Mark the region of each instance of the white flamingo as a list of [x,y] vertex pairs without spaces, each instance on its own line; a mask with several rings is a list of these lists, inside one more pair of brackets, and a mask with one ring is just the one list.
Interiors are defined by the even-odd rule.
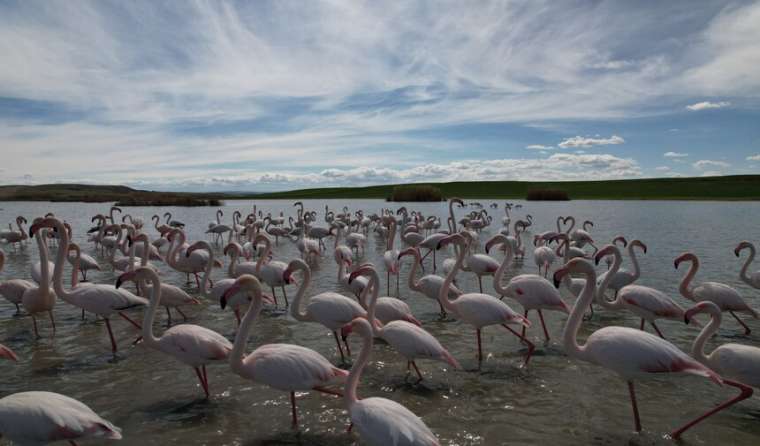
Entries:
[[[26,290],[36,288],[37,286],[34,282],[21,279],[7,279],[0,282],[0,295],[10,302],[15,305],[17,311],[16,314],[20,314],[20,305],[22,302],[22,298]],[[0,271],[2,271],[4,267],[6,258],[4,252],[0,249]]]
[[753,262],[756,253],[754,245],[747,241],[741,241],[734,250],[735,255],[739,257],[742,250],[748,249],[750,254],[740,270],[740,279],[745,283],[753,288],[760,289],[760,271],[756,271],[748,274],[749,265]]

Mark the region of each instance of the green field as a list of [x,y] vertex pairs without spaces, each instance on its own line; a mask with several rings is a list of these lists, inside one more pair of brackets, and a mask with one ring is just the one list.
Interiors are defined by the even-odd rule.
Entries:
[[[539,182],[505,181],[477,182],[425,183],[440,188],[446,197],[509,199],[524,199],[530,189],[553,189],[567,192],[571,199],[656,200],[760,200],[760,175],[743,175],[737,176],[623,180],[603,181]],[[385,199],[389,197],[395,185],[389,185],[349,188],[319,188],[260,194],[248,193],[173,193],[137,190],[124,186],[101,186],[70,184],[48,184],[32,186],[0,186],[0,201],[56,201],[113,202],[124,201],[139,204],[166,205],[187,205],[212,204],[211,200],[238,199],[285,199],[370,198]]]

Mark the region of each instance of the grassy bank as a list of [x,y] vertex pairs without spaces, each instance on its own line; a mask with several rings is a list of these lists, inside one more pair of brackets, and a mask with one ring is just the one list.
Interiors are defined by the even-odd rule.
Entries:
[[[760,200],[760,175],[742,175],[736,176],[622,180],[598,181],[542,182],[506,181],[478,182],[425,183],[439,188],[446,197],[458,196],[465,198],[524,199],[530,190],[556,190],[566,192],[570,199],[675,200]],[[298,190],[256,195],[257,199],[346,198],[374,198],[385,199],[391,195],[394,185],[351,188],[326,188]]]
[[[424,183],[440,191],[444,197],[507,199],[525,199],[531,190],[550,190],[565,193],[569,199],[676,200],[760,200],[760,175],[744,175],[740,176],[648,179],[600,181],[543,182],[502,181],[476,182]],[[62,201],[85,202],[115,202],[154,205],[190,206],[197,205],[218,205],[216,200],[231,199],[337,199],[361,198],[388,199],[397,185],[390,185],[348,188],[320,188],[261,194],[241,193],[170,193],[138,190],[123,186],[101,186],[65,184],[30,186],[0,186],[0,201]]]

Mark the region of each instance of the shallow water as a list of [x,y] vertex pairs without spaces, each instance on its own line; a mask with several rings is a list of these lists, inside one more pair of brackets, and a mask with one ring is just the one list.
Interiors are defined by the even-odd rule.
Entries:
[[[538,349],[528,368],[521,368],[523,350],[516,338],[498,327],[486,328],[482,341],[487,358],[477,372],[475,333],[469,326],[452,320],[439,321],[437,304],[405,287],[411,260],[407,258],[402,269],[401,295],[421,321],[462,364],[465,370],[455,371],[437,362],[419,361],[426,380],[418,386],[405,376],[405,362],[386,345],[376,344],[359,390],[361,396],[382,396],[400,402],[423,418],[444,444],[473,445],[524,444],[668,444],[666,433],[735,393],[732,388],[722,388],[698,377],[659,377],[636,384],[644,432],[635,435],[626,383],[607,369],[567,358],[558,342],[566,316],[552,312],[544,313],[553,341],[544,346],[539,323],[528,331]],[[140,345],[132,347],[136,332],[122,320],[112,322],[121,351],[114,360],[103,323],[82,322],[78,311],[60,300],[55,309],[58,334],[51,340],[49,321],[40,318],[42,339],[34,340],[29,317],[14,317],[15,308],[4,299],[0,303],[0,341],[18,352],[20,363],[0,362],[0,395],[27,390],[51,390],[77,398],[123,429],[125,444],[257,445],[294,444],[336,445],[362,443],[346,432],[347,418],[340,399],[311,392],[298,399],[301,432],[291,430],[288,394],[240,379],[224,363],[208,368],[212,398],[206,402],[192,370],[174,359]],[[555,216],[573,214],[579,221],[594,220],[593,239],[603,243],[620,234],[646,242],[649,253],[640,256],[642,276],[638,283],[663,290],[685,307],[690,303],[677,294],[682,271],[673,270],[673,258],[687,249],[698,255],[702,265],[695,281],[716,280],[736,287],[753,307],[760,308],[757,292],[739,281],[738,272],[744,259],[736,259],[732,250],[741,239],[757,240],[760,203],[690,202],[575,201],[558,203],[526,203],[512,217],[534,216],[533,232],[555,229]],[[760,441],[760,398],[755,397],[717,415],[685,434],[682,444],[757,445]],[[331,333],[316,323],[299,323],[283,314],[263,314],[256,323],[249,344],[249,352],[262,343],[289,342],[313,348],[335,363],[340,362]],[[105,204],[1,202],[0,224],[5,225],[21,214],[29,220],[48,211],[70,222],[83,251],[107,263],[85,239],[91,216],[109,210]],[[123,208],[149,222],[150,215],[171,211],[174,218],[187,223],[188,240],[203,239],[207,223],[214,218],[214,208],[141,208]],[[234,316],[207,300],[203,305],[186,309],[192,322],[234,337]],[[8,259],[2,277],[30,278],[30,264],[39,257],[34,243],[19,252],[3,245]],[[754,331],[746,337],[729,316],[709,348],[730,341],[760,346],[760,322],[743,317]],[[309,294],[330,290],[349,294],[336,283],[336,266],[331,253],[318,260]],[[305,200],[306,208],[319,211],[318,222],[323,225],[324,205],[376,212],[388,204],[375,200]],[[604,325],[638,326],[638,320],[631,314],[598,311],[596,317],[582,327],[580,338]],[[666,337],[687,352],[698,329],[673,321],[658,322]],[[381,265],[386,243],[371,232],[363,260]],[[264,201],[256,203],[263,212],[295,214],[291,201]],[[281,240],[274,258],[286,261],[299,255],[294,243]],[[163,279],[195,293],[182,276],[161,264]],[[224,208],[227,225],[235,209],[249,213],[252,202],[229,201]],[[529,248],[524,259],[508,275],[537,271]],[[427,214],[448,215],[446,204],[409,204]],[[498,230],[504,212],[485,208],[494,215],[494,223],[481,234],[481,243]],[[460,273],[457,283],[467,291],[477,291],[475,276]],[[94,282],[113,283],[116,277],[110,270],[88,276]],[[484,278],[484,291],[492,290],[490,278]],[[214,278],[224,277],[226,270],[215,270]],[[353,340],[352,351],[359,350],[358,340]]]

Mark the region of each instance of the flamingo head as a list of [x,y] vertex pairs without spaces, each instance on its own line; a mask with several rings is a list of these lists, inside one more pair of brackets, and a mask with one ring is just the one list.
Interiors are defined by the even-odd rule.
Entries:
[[56,228],[60,223],[57,219],[53,217],[48,217],[50,218],[46,218],[39,220],[35,221],[29,228],[29,236],[32,237],[39,229],[44,228]]
[[440,249],[447,245],[452,243],[461,245],[465,245],[465,239],[463,235],[459,233],[455,233],[443,238],[437,243],[436,250]]
[[115,284],[115,288],[119,288],[125,283],[123,282],[131,281],[135,281],[138,279],[138,275],[137,270],[133,271],[129,271],[121,274],[117,279]]
[[[351,322],[345,325],[341,329],[341,336],[343,340],[346,340],[349,335],[356,331],[363,337],[367,337],[372,336],[372,330],[368,320],[364,317],[357,317]],[[382,328],[382,324],[376,319],[373,321],[376,328]]]
[[684,323],[689,324],[695,315],[700,313],[705,312],[720,316],[721,311],[716,304],[710,301],[703,301],[698,303],[684,312]]
[[211,248],[205,240],[201,240],[194,243],[189,247],[187,249],[185,255],[188,259],[194,251],[201,249],[204,249],[210,252],[211,252]]
[[18,358],[14,352],[9,348],[1,344],[0,345],[0,358],[4,358],[16,362],[18,361]]
[[629,244],[632,246],[637,246],[641,248],[646,255],[647,252],[647,247],[644,243],[639,240],[634,240]]
[[348,284],[352,283],[358,276],[364,275],[374,270],[374,266],[371,264],[364,264],[349,274]]
[[232,285],[226,289],[220,299],[220,305],[222,309],[225,309],[229,300],[236,294],[243,292],[247,293],[249,298],[259,298],[268,303],[274,304],[274,300],[269,296],[263,293],[262,290],[261,284],[255,276],[247,274],[245,274],[238,277]]
[[417,253],[417,248],[413,247],[408,247],[410,248],[407,248],[402,251],[400,251],[397,257],[397,260],[399,260],[403,257],[409,255],[416,255]]
[[698,261],[696,256],[695,254],[686,252],[688,253],[684,253],[677,257],[674,261],[674,266],[677,270],[679,266],[682,262],[687,261],[696,262]]
[[595,265],[599,265],[600,260],[608,255],[612,255],[616,253],[616,250],[619,254],[618,248],[614,245],[607,245],[601,249],[597,251],[596,255],[594,257]]
[[740,252],[745,249],[751,249],[753,253],[754,251],[754,247],[751,242],[745,241],[741,241],[737,246],[734,251],[736,257],[740,257]]
[[489,239],[485,245],[485,250],[486,254],[488,254],[491,248],[494,246],[500,245],[508,242],[508,239],[502,234],[496,234],[490,239]]
[[564,266],[555,271],[554,275],[553,276],[553,281],[556,288],[559,288],[561,284],[562,278],[568,274],[569,274],[569,269],[565,266]]
[[627,247],[628,242],[627,241],[624,236],[620,235],[618,235],[612,240],[612,244],[617,244],[617,242],[621,242],[623,245],[623,247]]

